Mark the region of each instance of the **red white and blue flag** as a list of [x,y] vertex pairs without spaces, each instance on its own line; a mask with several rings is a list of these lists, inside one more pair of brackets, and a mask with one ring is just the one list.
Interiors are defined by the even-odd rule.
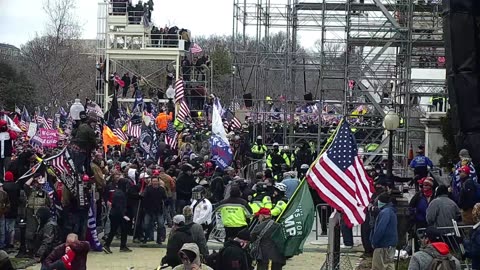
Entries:
[[132,121],[129,121],[127,125],[127,135],[136,138],[140,138],[141,132],[141,124],[135,124],[135,125],[130,122]]
[[351,227],[355,225],[362,224],[365,220],[365,208],[368,206],[373,193],[373,186],[372,181],[366,172],[362,162],[358,155],[358,150],[354,135],[351,133],[349,123],[343,120],[330,147],[316,160],[311,168],[307,173],[306,178],[310,186],[314,188],[322,199],[331,206],[337,210],[343,213],[343,217],[346,224]]
[[177,103],[183,99],[185,94],[184,89],[184,81],[181,79],[180,79],[175,82],[175,103]]
[[167,125],[167,127],[165,139],[165,143],[170,146],[171,149],[175,149],[177,148],[178,140],[178,134],[174,127],[172,122],[170,120]]

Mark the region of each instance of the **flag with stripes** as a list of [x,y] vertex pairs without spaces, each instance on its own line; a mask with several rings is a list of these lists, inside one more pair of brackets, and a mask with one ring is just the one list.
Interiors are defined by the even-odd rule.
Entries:
[[224,121],[223,124],[224,128],[228,133],[230,126],[230,125],[228,121]]
[[167,127],[165,139],[165,143],[170,146],[171,149],[175,149],[177,148],[178,138],[178,134],[174,127],[172,122],[170,120],[167,125]]
[[116,128],[112,129],[113,134],[118,137],[118,138],[124,142],[126,142],[128,140],[128,136],[123,132],[122,127],[118,127],[120,128]]
[[310,186],[314,188],[322,199],[331,206],[337,210],[343,213],[343,217],[346,224],[351,227],[355,225],[362,224],[365,220],[365,209],[369,204],[373,191],[373,186],[372,181],[365,171],[362,161],[358,156],[358,151],[356,141],[354,135],[350,132],[350,127],[347,121],[342,121],[333,141],[329,148],[316,160],[311,168],[307,173],[306,178]]
[[185,94],[184,91],[184,81],[181,79],[180,79],[175,82],[175,103],[176,103],[183,99]]
[[234,116],[231,122],[231,128],[234,129],[239,129],[243,126],[242,125],[239,119]]
[[130,120],[127,125],[127,135],[136,138],[140,138],[141,132],[141,124],[132,124],[132,123]]
[[52,118],[47,118],[46,120],[46,124],[45,128],[49,129],[53,129],[53,125],[54,121]]
[[44,162],[48,165],[46,166],[50,166],[55,169],[56,174],[61,175],[71,175],[72,173],[72,169],[67,161],[65,154],[68,148],[64,148],[60,153],[51,157],[45,159]]
[[190,49],[190,52],[194,54],[197,54],[202,52],[203,50],[197,43],[193,43],[193,44]]
[[180,103],[180,106],[177,117],[177,120],[181,122],[184,122],[186,118],[190,116],[190,110],[185,100],[186,99],[182,99]]

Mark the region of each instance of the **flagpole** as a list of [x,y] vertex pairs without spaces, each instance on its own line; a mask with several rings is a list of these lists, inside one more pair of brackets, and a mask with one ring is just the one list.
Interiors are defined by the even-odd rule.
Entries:
[[[339,128],[343,122],[345,120],[342,118],[335,130],[335,132],[328,138],[326,143],[319,154],[314,162],[310,165],[310,169],[316,164],[321,155],[328,149],[331,143],[334,139],[338,132]],[[304,177],[299,184],[292,195],[288,201],[286,206],[282,211],[276,220],[277,223],[283,215],[285,209],[287,209],[290,203],[295,196],[301,188],[304,183],[306,179]]]

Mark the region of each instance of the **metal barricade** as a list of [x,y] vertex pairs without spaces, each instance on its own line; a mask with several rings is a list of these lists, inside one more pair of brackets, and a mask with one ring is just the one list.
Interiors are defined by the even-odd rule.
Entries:
[[210,235],[210,237],[218,241],[219,242],[224,242],[225,236],[225,229],[223,224],[222,221],[220,212],[215,212],[215,219],[212,221],[214,222],[212,231]]
[[[461,226],[443,227],[437,227],[438,230],[442,232],[442,241],[448,245],[450,249],[450,253],[458,259],[461,263],[463,269],[471,269],[471,262],[467,260],[462,259],[465,251],[464,249],[463,242],[470,237],[470,233],[473,227],[474,226],[468,225],[459,225]],[[416,232],[418,239],[423,239],[426,228],[419,228]]]

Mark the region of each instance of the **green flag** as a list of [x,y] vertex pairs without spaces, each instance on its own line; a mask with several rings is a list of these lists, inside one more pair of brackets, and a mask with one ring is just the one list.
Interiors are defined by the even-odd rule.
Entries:
[[272,237],[278,248],[283,254],[284,256],[289,257],[303,253],[303,246],[313,227],[315,208],[306,180],[302,180],[296,190],[283,213],[277,220],[280,226],[273,234]]

